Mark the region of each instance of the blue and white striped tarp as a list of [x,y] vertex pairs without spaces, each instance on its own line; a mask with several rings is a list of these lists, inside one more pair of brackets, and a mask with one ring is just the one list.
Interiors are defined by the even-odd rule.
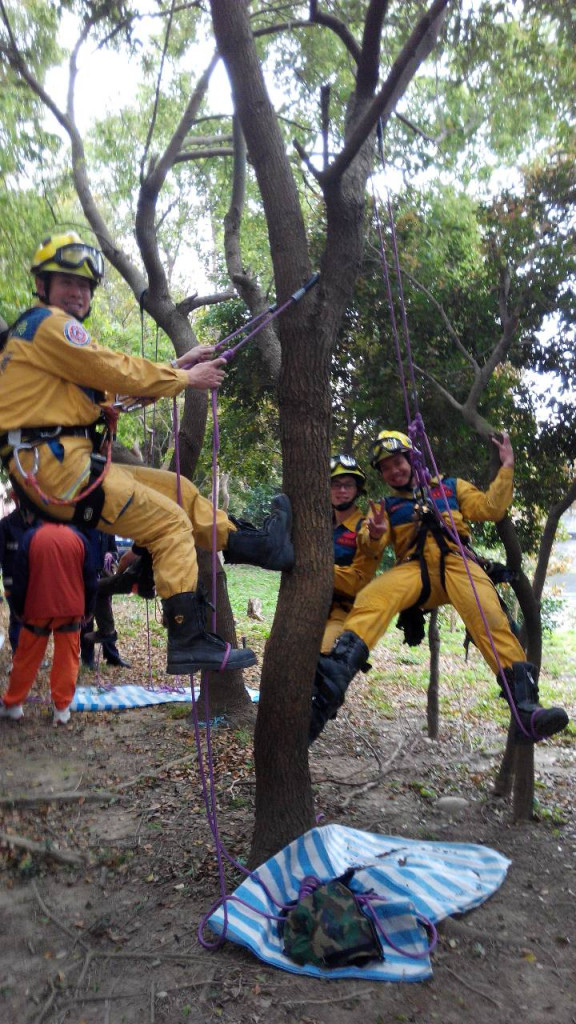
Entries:
[[[97,686],[77,687],[74,698],[70,706],[73,711],[106,711],[141,707],[173,702],[192,702],[190,686],[172,691],[147,689],[143,686],[135,685],[120,685],[110,689],[105,689]],[[258,691],[247,689],[253,702],[258,701]],[[195,700],[199,695],[199,688],[195,687]]]
[[[485,901],[503,882],[510,861],[490,848],[473,844],[421,842],[400,837],[377,835],[333,824],[311,830],[290,844],[258,869],[257,874],[272,895],[271,900],[255,877],[248,877],[226,902],[226,937],[246,947],[262,960],[290,972],[326,978],[354,977],[385,981],[421,981],[433,973],[427,953],[429,938],[415,916],[420,915],[435,923],[447,916],[469,910]],[[285,955],[278,922],[264,917],[262,913],[277,916],[280,912],[275,902],[286,904],[296,900],[301,880],[310,874],[323,882],[338,877],[351,867],[357,868],[350,886],[363,892],[374,890],[384,902],[372,904],[382,927],[394,945],[419,957],[405,956],[383,941],[384,961],[373,961],[368,966],[322,969],[311,965],[299,966]],[[223,930],[224,912],[221,906],[210,917],[208,923],[219,935]],[[235,898],[245,901],[249,906],[236,902]]]

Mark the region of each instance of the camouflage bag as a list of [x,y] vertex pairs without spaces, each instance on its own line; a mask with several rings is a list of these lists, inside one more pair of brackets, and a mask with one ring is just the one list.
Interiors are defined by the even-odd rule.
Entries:
[[374,959],[385,959],[382,950],[373,921],[362,912],[352,891],[346,883],[353,872],[349,871],[342,877],[323,884],[314,879],[304,879],[298,901],[287,911],[283,927],[284,953],[299,965],[310,964],[324,968],[332,968],[352,965],[361,966]]

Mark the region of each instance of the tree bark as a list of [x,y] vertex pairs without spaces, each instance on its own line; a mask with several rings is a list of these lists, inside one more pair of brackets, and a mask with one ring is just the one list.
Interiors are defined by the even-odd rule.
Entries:
[[508,797],[512,796],[512,813],[514,822],[532,820],[534,816],[534,744],[519,744],[515,738],[515,723],[511,721],[508,732],[506,748],[494,786],[494,792],[496,796]]
[[431,611],[428,632],[428,638],[430,654],[430,663],[429,684],[427,694],[427,722],[428,734],[431,739],[438,739],[439,715],[439,666],[440,644],[440,633],[438,627],[438,609],[436,608]]
[[[246,689],[242,670],[220,672],[209,672],[201,674],[200,695],[201,708],[208,692],[211,715],[225,717],[227,723],[234,727],[247,725],[253,727],[256,714],[250,697]],[[226,575],[219,561],[216,576],[216,605],[217,633],[234,647],[239,646],[234,619],[228,595]],[[212,558],[210,553],[197,549],[200,583],[211,598],[212,584]],[[212,629],[209,621],[207,629]]]

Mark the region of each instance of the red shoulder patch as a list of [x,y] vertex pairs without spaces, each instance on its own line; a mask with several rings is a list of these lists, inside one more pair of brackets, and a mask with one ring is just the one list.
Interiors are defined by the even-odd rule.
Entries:
[[64,336],[73,346],[82,347],[87,345],[91,342],[91,337],[84,327],[76,320],[72,319],[72,320],[67,321],[64,327]]

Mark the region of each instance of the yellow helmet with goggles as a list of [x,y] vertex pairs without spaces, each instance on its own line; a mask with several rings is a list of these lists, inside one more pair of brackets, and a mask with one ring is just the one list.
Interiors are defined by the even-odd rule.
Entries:
[[339,453],[331,457],[330,462],[330,475],[331,481],[342,475],[353,476],[357,483],[359,493],[363,493],[366,481],[366,476],[354,457],[344,453]]
[[85,244],[75,232],[71,231],[65,233],[49,236],[42,240],[34,255],[31,268],[31,272],[36,275],[55,272],[66,273],[85,278],[92,282],[94,287],[100,283],[104,274],[104,262],[102,252],[95,247]]
[[376,469],[381,461],[398,454],[404,454],[409,455],[414,451],[414,447],[408,435],[398,431],[390,430],[382,430],[372,444],[370,449],[371,453],[370,463],[372,467]]

